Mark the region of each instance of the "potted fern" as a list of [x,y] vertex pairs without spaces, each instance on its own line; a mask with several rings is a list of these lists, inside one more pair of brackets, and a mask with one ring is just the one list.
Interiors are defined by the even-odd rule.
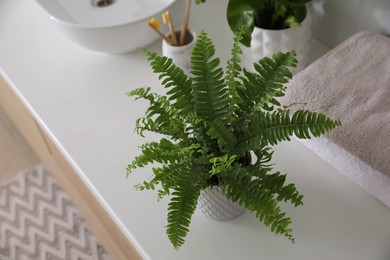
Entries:
[[227,64],[225,74],[219,63],[219,59],[214,57],[215,46],[205,32],[200,33],[191,54],[191,76],[187,75],[168,58],[143,49],[149,60],[154,73],[157,73],[167,91],[166,95],[153,94],[150,87],[136,88],[128,94],[136,99],[147,99],[150,103],[144,117],[137,119],[135,131],[142,136],[149,131],[164,135],[159,141],[147,142],[141,146],[141,153],[128,165],[127,174],[131,174],[135,169],[153,163],[152,178],[136,186],[140,190],[157,190],[158,197],[170,196],[166,230],[169,239],[176,249],[183,245],[190,226],[191,218],[195,211],[201,192],[211,187],[217,187],[226,198],[246,208],[275,233],[283,235],[294,242],[290,226],[291,221],[277,204],[282,201],[298,206],[302,204],[302,196],[297,190],[294,184],[285,184],[285,175],[274,171],[270,162],[272,155],[272,146],[280,142],[289,140],[292,135],[302,138],[316,137],[332,129],[340,124],[319,113],[301,110],[291,114],[289,110],[280,106],[277,98],[283,95],[286,88],[284,85],[292,76],[288,68],[296,66],[295,52],[277,53],[271,58],[264,58],[253,65],[256,72],[250,72],[241,67],[241,50],[239,46],[243,29],[235,37],[230,59]]

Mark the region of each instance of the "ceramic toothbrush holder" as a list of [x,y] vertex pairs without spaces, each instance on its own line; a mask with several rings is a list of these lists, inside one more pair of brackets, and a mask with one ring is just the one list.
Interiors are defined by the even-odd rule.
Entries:
[[[185,41],[185,45],[181,46],[175,46],[171,45],[163,39],[162,44],[162,54],[167,57],[172,58],[173,62],[179,67],[187,74],[191,73],[190,72],[190,60],[191,52],[196,40],[196,34],[192,31],[188,30],[188,33]],[[176,37],[179,42],[180,36],[180,31],[176,31]],[[169,39],[170,37],[170,32],[166,35]]]

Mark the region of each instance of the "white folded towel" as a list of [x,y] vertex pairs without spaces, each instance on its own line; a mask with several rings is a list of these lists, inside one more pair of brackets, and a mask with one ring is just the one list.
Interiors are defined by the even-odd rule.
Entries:
[[369,32],[361,32],[354,35],[324,56],[296,75],[289,84],[286,94],[282,99],[282,104],[287,105],[294,103],[306,102],[308,105],[293,105],[291,109],[307,109],[324,113],[334,119],[338,119],[342,122],[342,126],[338,127],[325,136],[317,139],[304,140],[303,143],[363,187],[390,208],[390,38],[380,34]]

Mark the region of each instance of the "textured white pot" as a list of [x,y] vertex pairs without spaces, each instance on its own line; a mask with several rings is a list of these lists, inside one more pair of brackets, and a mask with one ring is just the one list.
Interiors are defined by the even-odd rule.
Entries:
[[209,187],[203,190],[202,190],[198,200],[198,204],[197,209],[203,213],[206,216],[212,219],[221,221],[235,218],[243,214],[246,210],[246,208],[242,206],[238,203],[233,203],[224,195],[219,187]]
[[252,35],[251,48],[244,48],[244,65],[248,70],[253,70],[253,63],[266,56],[270,57],[277,52],[285,52],[293,50],[297,53],[298,63],[298,67],[291,70],[294,74],[300,71],[308,65],[310,47],[311,29],[312,17],[308,9],[307,15],[301,25],[297,27],[279,30],[272,30],[255,27]]

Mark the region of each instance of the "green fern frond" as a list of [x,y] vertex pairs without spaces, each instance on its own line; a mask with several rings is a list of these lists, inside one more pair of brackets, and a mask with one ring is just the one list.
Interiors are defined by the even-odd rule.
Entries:
[[283,95],[285,88],[283,84],[287,83],[292,76],[292,75],[288,68],[296,66],[296,53],[292,51],[285,53],[277,53],[272,56],[272,59],[267,57],[263,58],[258,62],[253,65],[257,73],[250,72],[244,69],[244,76],[241,77],[243,84],[236,90],[244,103],[239,106],[245,111],[251,112],[265,107],[270,102],[278,105],[278,101],[274,98]]
[[137,190],[141,191],[146,190],[154,190],[157,184],[158,186],[159,182],[156,178],[153,178],[153,179],[149,181],[145,181],[141,184],[138,184],[134,186]]
[[280,172],[272,173],[268,172],[273,169],[267,168],[260,167],[260,168],[253,166],[248,166],[247,169],[251,176],[257,178],[261,184],[261,189],[268,189],[273,194],[277,197],[277,201],[282,201],[286,202],[289,201],[296,207],[303,204],[302,202],[303,196],[299,193],[294,184],[289,184],[285,185],[286,179],[286,174],[281,174]]
[[209,136],[208,131],[209,126],[208,125],[205,121],[202,120],[193,125],[194,139],[195,139],[197,143],[201,144],[205,151],[207,151],[210,153],[219,153],[220,149],[219,148],[217,139]]
[[192,98],[191,94],[192,88],[191,89],[192,80],[184,73],[182,69],[176,66],[171,59],[163,56],[159,56],[157,53],[148,51],[147,49],[140,49],[148,56],[148,60],[151,61],[151,67],[155,73],[160,74],[159,78],[162,82],[163,86],[169,90],[167,93],[170,100],[174,101],[173,106],[179,110],[181,115],[183,115],[193,110],[193,105],[191,99]]
[[272,145],[274,145],[281,141],[289,141],[291,136],[294,134],[301,139],[309,139],[313,136],[317,137],[323,134],[341,124],[338,120],[334,121],[323,114],[304,110],[296,111],[290,119],[289,110],[283,111],[276,111],[272,113],[257,111],[251,116],[248,128],[247,142],[250,146],[260,142],[266,142]]
[[127,93],[127,95],[131,97],[135,97],[135,100],[137,100],[141,98],[145,99],[150,101],[154,99],[154,95],[150,92],[151,90],[151,88],[149,87],[144,87],[140,88],[134,89],[133,90]]
[[199,144],[185,145],[175,144],[167,139],[163,138],[158,142],[152,142],[141,145],[141,155],[135,157],[132,163],[128,165],[127,170],[127,176],[131,173],[133,169],[145,166],[154,162],[165,164],[171,164],[184,159],[191,159],[192,153],[201,149]]
[[341,122],[337,120],[333,120],[321,113],[318,113],[305,110],[297,110],[294,114],[291,120],[291,124],[294,128],[294,133],[298,138],[303,139],[311,139],[310,132],[314,137],[318,137],[322,134],[324,134],[329,131],[336,127],[341,125]]
[[180,176],[183,165],[186,165],[186,161],[181,161],[179,162],[170,164],[166,164],[161,167],[157,167],[153,168],[154,178],[152,181],[161,184],[161,188],[158,192],[158,199],[161,199],[163,196],[171,194],[171,190],[176,186],[178,176]]
[[231,170],[232,168],[233,163],[236,161],[237,156],[235,155],[229,156],[225,154],[224,156],[214,157],[209,160],[212,165],[210,172],[210,177],[214,176],[213,175],[217,176],[222,174],[223,175],[227,172]]
[[202,174],[202,169],[194,164],[179,168],[181,172],[177,177],[176,184],[172,193],[171,201],[168,205],[168,222],[166,230],[168,237],[175,249],[179,249],[184,243],[184,239],[189,231],[189,228],[192,216],[195,211],[197,205],[197,201],[201,190],[204,186],[204,175],[208,172]]
[[270,168],[271,166],[270,161],[271,163],[273,153],[274,153],[271,147],[267,147],[265,144],[261,144],[259,147],[252,150],[253,152],[256,156],[257,157],[255,162],[254,165],[259,168],[263,169],[264,168]]
[[208,123],[209,129],[206,131],[209,137],[217,139],[218,144],[220,148],[220,151],[225,153],[232,154],[235,148],[236,144],[236,137],[233,132],[233,130],[231,127],[224,125],[222,121],[216,120],[214,122],[210,122]]
[[[231,58],[228,60],[226,70],[225,84],[228,85],[230,98],[235,99],[237,98],[237,94],[236,89],[241,83],[238,79],[240,74],[242,70],[241,63],[241,57],[242,53],[243,53],[239,43],[241,41],[243,32],[243,27],[241,27],[235,34],[234,39],[233,46],[231,50]],[[233,100],[233,104],[238,102]]]
[[184,139],[188,136],[185,130],[186,125],[185,121],[182,115],[178,114],[178,110],[172,109],[172,105],[166,96],[159,95],[155,93],[150,92],[150,87],[141,88],[135,89],[129,92],[128,95],[134,97],[136,101],[141,98],[148,100],[150,104],[148,108],[145,113],[145,117],[139,118],[136,120],[136,124],[135,131],[139,135],[144,137],[144,131],[153,132],[170,136],[174,140],[180,139]]
[[155,119],[148,118],[144,117],[136,120],[135,132],[140,136],[144,137],[144,132],[147,131],[161,134],[169,136],[174,140],[177,140],[182,138],[185,139],[187,134],[181,130],[186,126],[179,120],[172,118],[166,117],[160,116]]
[[303,201],[303,195],[300,194],[296,187],[293,183],[290,183],[282,188],[279,192],[279,194],[277,198],[278,201],[285,201],[283,202],[291,201],[292,204],[296,207],[303,204],[302,199]]
[[219,120],[227,118],[229,115],[229,100],[228,89],[224,84],[224,80],[222,79],[223,71],[219,66],[219,59],[213,57],[215,53],[214,45],[205,32],[201,32],[191,54],[191,72],[194,76],[193,78],[192,93],[194,108],[198,116],[204,119],[204,120],[212,122],[217,119]]
[[291,234],[292,231],[289,227],[291,220],[277,205],[277,199],[270,189],[266,188],[263,188],[261,180],[252,176],[246,169],[236,165],[231,171],[224,175],[223,180],[223,191],[227,197],[233,201],[237,201],[251,211],[256,213],[256,217],[267,226],[271,226],[271,231],[277,234],[281,234],[293,241],[295,240]]

